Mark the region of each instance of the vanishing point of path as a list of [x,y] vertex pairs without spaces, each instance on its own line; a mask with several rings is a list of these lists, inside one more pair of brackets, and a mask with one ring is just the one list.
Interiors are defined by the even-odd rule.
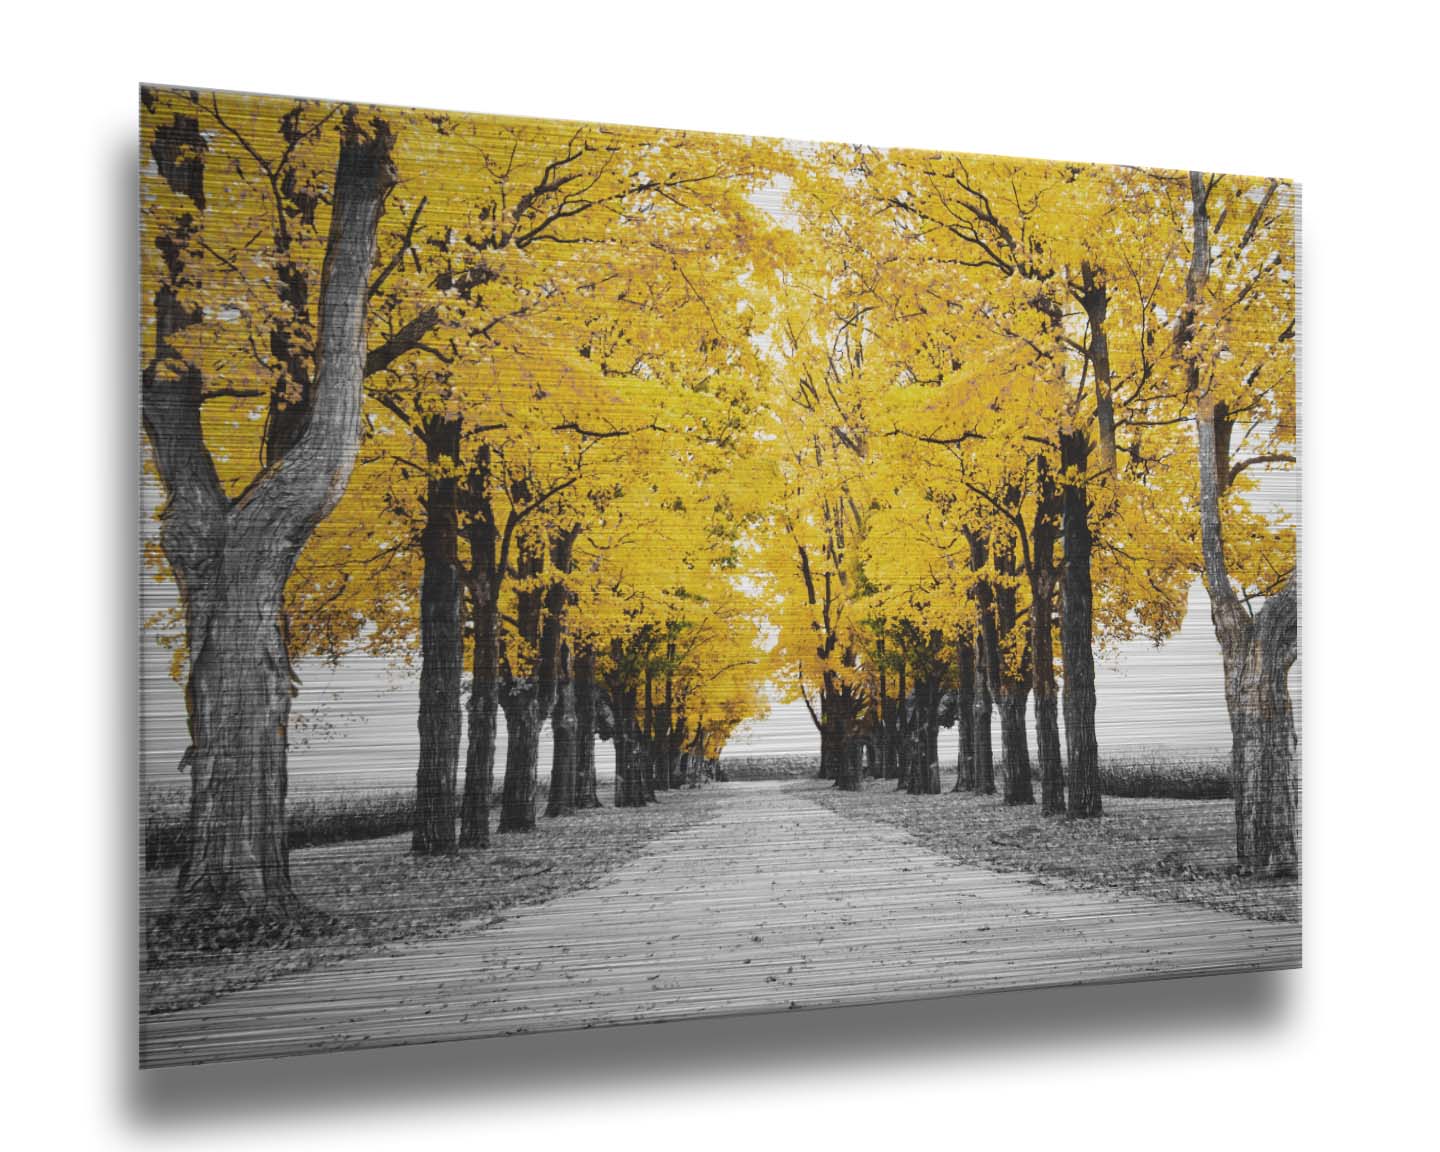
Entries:
[[710,820],[653,841],[638,858],[601,878],[594,886],[432,939],[400,945],[220,998],[197,1008],[141,1019],[141,1060],[148,1066],[451,1039],[617,1023],[1165,975],[1201,974],[1293,966],[1300,960],[1300,925],[1257,921],[1193,906],[1040,886],[1027,876],[960,865],[921,846],[899,828],[841,817],[774,782],[718,785],[722,805]]

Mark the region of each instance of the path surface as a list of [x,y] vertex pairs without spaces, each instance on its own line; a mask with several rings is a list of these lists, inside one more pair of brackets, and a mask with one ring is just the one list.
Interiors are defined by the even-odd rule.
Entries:
[[805,1008],[1009,988],[1295,966],[1300,960],[1300,926],[1250,920],[1193,906],[1042,887],[1023,874],[1002,874],[958,864],[921,846],[899,828],[841,817],[772,783],[718,785],[724,799],[716,817],[651,843],[640,857],[602,878],[597,885],[437,939],[404,945],[229,995],[197,1008],[141,1020],[141,1063],[154,1066],[795,1007]]

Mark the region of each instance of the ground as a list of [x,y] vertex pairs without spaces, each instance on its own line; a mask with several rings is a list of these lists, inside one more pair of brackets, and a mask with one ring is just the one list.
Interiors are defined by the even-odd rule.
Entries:
[[319,1051],[725,1013],[811,1007],[999,989],[1294,966],[1300,959],[1300,926],[1121,893],[1056,888],[1031,875],[975,867],[933,850],[893,823],[842,816],[818,802],[826,793],[755,781],[720,785],[705,791],[715,807],[699,819],[661,835],[597,882],[541,903],[456,923],[439,936],[393,944],[179,1011],[143,1017],[140,1055],[146,1065]]
[[293,886],[303,900],[333,917],[332,929],[312,938],[198,954],[168,946],[147,929],[171,899],[177,877],[174,870],[145,873],[141,888],[141,912],[148,953],[142,957],[140,984],[142,1014],[172,1010],[205,1002],[223,992],[249,987],[288,973],[302,972],[397,942],[482,924],[513,905],[541,902],[590,883],[633,858],[647,842],[711,816],[720,798],[711,792],[685,789],[666,794],[664,803],[639,809],[596,808],[561,820],[542,819],[533,833],[493,834],[490,849],[439,857],[414,857],[409,834],[353,841],[290,853]]
[[793,782],[788,788],[846,817],[883,822],[903,828],[927,847],[963,863],[1034,874],[1049,884],[1072,888],[1119,890],[1156,899],[1191,902],[1259,919],[1300,920],[1301,892],[1299,879],[1261,880],[1240,875],[1236,867],[1234,805],[1232,800],[1157,800],[1104,796],[1101,820],[1075,820],[1042,816],[1038,805],[1006,806],[999,797],[952,792],[954,773],[945,773],[940,795],[913,796],[897,791],[895,781],[865,780],[859,793],[838,792],[828,783],[811,779]]

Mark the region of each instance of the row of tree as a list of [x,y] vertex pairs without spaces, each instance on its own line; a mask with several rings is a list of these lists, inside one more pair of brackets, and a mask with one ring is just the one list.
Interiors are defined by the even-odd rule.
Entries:
[[[761,148],[671,134],[347,108],[312,102],[151,89],[142,93],[142,203],[146,284],[144,415],[152,462],[166,493],[155,560],[178,584],[191,745],[193,849],[181,873],[176,915],[199,921],[274,923],[295,914],[283,837],[286,731],[297,655],[341,656],[358,646],[420,664],[417,853],[489,843],[498,712],[507,718],[501,831],[535,826],[539,735],[548,720],[556,733],[548,811],[557,816],[595,803],[594,735],[616,744],[618,805],[642,805],[696,763],[711,759],[737,723],[763,708],[761,623],[733,577],[763,486],[743,483],[759,374],[744,295],[745,233],[764,224],[747,195],[768,176]],[[462,675],[472,675],[461,781]]]
[[[778,268],[771,362],[782,499],[763,562],[780,631],[779,657],[820,733],[823,775],[857,788],[863,756],[915,792],[939,792],[937,727],[953,718],[960,732],[959,788],[993,792],[992,715],[1000,719],[999,781],[1007,804],[1034,803],[1036,778],[1046,814],[1101,815],[1095,686],[1096,648],[1141,635],[1160,641],[1177,630],[1197,570],[1209,591],[1226,672],[1241,868],[1268,876],[1297,870],[1295,738],[1287,681],[1297,646],[1294,532],[1285,517],[1249,502],[1257,473],[1295,464],[1295,189],[1279,181],[834,146],[813,151],[791,172],[795,244]],[[1026,712],[1034,711],[1035,749],[1031,751]]]
[[416,852],[434,853],[489,843],[499,712],[507,719],[500,831],[535,827],[540,730],[554,727],[549,814],[595,805],[594,739],[615,742],[617,805],[640,805],[716,754],[736,725],[764,710],[772,681],[804,696],[821,736],[823,772],[853,788],[865,746],[922,792],[939,790],[934,732],[947,705],[961,723],[963,785],[988,786],[991,702],[1000,710],[1005,798],[1031,798],[1025,712],[1033,694],[1045,810],[1099,814],[1092,655],[1097,641],[1176,627],[1190,574],[1202,570],[1216,606],[1245,805],[1270,822],[1241,861],[1262,872],[1295,866],[1279,795],[1294,795],[1286,672],[1294,656],[1293,540],[1245,504],[1251,469],[1286,460],[1293,433],[1293,190],[1275,182],[839,148],[803,149],[761,140],[349,107],[285,99],[146,88],[142,93],[143,415],[153,467],[167,495],[151,560],[179,589],[177,662],[189,708],[193,832],[175,909],[186,920],[269,923],[295,914],[282,823],[293,659],[364,650],[419,664]]

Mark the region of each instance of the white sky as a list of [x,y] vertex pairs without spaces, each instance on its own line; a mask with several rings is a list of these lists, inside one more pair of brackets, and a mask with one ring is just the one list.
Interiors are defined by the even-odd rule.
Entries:
[[[398,672],[376,657],[352,656],[333,668],[314,660],[297,666],[303,685],[295,703],[290,762],[292,781],[298,789],[335,786],[355,780],[404,788],[412,782],[418,755],[418,671]],[[1198,579],[1190,589],[1186,618],[1179,632],[1160,647],[1143,640],[1126,643],[1097,661],[1097,731],[1102,755],[1148,748],[1223,751],[1230,745],[1219,649],[1210,623],[1208,599]],[[142,642],[142,775],[148,783],[184,782],[176,769],[186,743],[182,692],[168,676],[169,655],[148,636]],[[767,717],[740,726],[722,756],[818,755],[818,737],[802,701],[775,705]],[[1260,506],[1286,510],[1299,523],[1300,478],[1298,470],[1264,474],[1254,500]],[[791,223],[783,201],[788,180],[759,190],[752,200],[782,223]],[[173,601],[173,590],[146,579],[141,590],[145,617]],[[959,741],[954,728],[941,731],[941,761],[953,764]],[[613,753],[608,742],[597,745],[597,768],[603,776],[613,774]],[[496,773],[503,771],[505,727],[503,713],[498,718]],[[548,723],[539,749],[542,773],[548,771],[552,751]],[[1298,662],[1290,677],[1298,711],[1300,674]]]
[[[302,679],[292,727],[291,774],[297,789],[336,786],[360,780],[370,784],[403,787],[412,783],[417,759],[418,672],[401,673],[372,657],[354,656],[331,668],[318,661],[303,661],[297,669]],[[1102,755],[1151,748],[1223,751],[1229,742],[1219,650],[1212,631],[1206,594],[1198,581],[1190,589],[1187,615],[1181,630],[1161,647],[1142,640],[1124,644],[1097,665],[1097,728]],[[182,692],[168,676],[169,654],[147,635],[142,642],[142,769],[147,783],[185,782],[176,768],[186,743]],[[741,726],[723,756],[818,754],[818,738],[802,702],[776,706],[766,718]],[[1267,474],[1260,493],[1262,502],[1298,513],[1299,472]],[[173,601],[173,591],[148,579],[144,582],[145,614]],[[942,730],[941,751],[945,763],[953,763],[957,749],[956,731]],[[602,774],[613,773],[613,754],[608,742],[597,746],[597,765]],[[548,771],[551,745],[548,725],[541,744],[541,770]],[[503,770],[504,718],[500,716],[497,772]],[[1298,707],[1299,664],[1290,676]]]

